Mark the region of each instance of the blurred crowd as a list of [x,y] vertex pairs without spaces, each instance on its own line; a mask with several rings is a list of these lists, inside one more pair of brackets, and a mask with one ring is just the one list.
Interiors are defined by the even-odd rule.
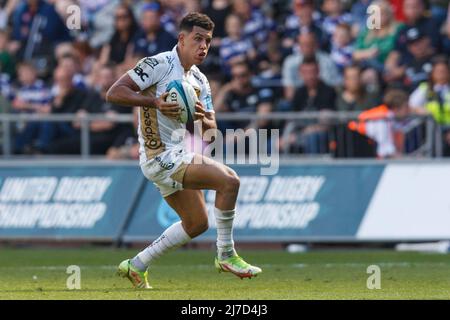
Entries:
[[[447,0],[247,0],[165,0],[157,1],[135,0],[0,0],[0,113],[75,114],[72,122],[19,122],[14,125],[12,146],[14,154],[80,154],[80,117],[87,113],[111,115],[133,114],[133,109],[106,102],[104,98],[108,89],[121,74],[134,67],[138,59],[172,49],[177,41],[178,23],[187,12],[200,11],[209,15],[216,25],[209,55],[201,68],[210,80],[216,112],[246,112],[263,114],[273,112],[321,112],[315,121],[307,124],[290,121],[221,121],[218,129],[255,128],[278,128],[283,132],[276,146],[283,152],[311,154],[329,153],[336,149],[336,128],[331,125],[328,117],[329,111],[358,111],[360,116],[340,128],[350,135],[359,155],[383,158],[398,157],[417,148],[417,144],[407,144],[401,134],[409,123],[408,117],[413,114],[430,115],[442,128],[442,140],[445,155],[450,155],[450,79],[449,61],[450,51],[450,6]],[[137,159],[138,151],[135,124],[117,123],[105,119],[90,122],[90,150],[92,154],[105,155],[111,159]]]

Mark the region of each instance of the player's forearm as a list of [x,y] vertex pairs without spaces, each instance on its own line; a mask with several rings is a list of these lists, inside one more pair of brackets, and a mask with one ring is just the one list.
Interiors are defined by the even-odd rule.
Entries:
[[125,106],[132,106],[130,107],[139,106],[145,106],[156,107],[156,103],[157,101],[156,97],[149,96],[145,96],[135,92],[129,88],[125,86],[121,85],[113,85],[108,91],[106,95],[106,101],[117,104]]

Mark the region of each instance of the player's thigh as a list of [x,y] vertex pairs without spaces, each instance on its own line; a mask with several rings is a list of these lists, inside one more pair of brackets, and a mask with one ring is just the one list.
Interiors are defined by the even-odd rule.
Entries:
[[189,164],[185,172],[183,180],[183,187],[186,189],[207,189],[220,191],[224,188],[233,187],[239,187],[239,179],[236,173],[230,168],[225,165],[211,159],[198,154],[195,154],[194,158],[191,164]]
[[206,205],[203,193],[201,190],[195,190],[185,189],[176,192],[164,198],[169,205],[173,208],[180,217],[185,227],[191,228],[200,224],[204,227],[207,227],[208,217]]

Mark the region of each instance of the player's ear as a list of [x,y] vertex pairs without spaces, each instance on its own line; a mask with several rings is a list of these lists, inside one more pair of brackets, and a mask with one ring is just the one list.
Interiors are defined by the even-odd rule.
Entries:
[[185,33],[184,32],[180,32],[178,36],[178,43],[183,46],[184,46]]

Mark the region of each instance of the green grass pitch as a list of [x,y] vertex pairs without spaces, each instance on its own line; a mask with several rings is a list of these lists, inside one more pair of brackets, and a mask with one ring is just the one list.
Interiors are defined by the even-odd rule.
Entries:
[[[0,251],[0,299],[201,299],[223,299],[227,300],[242,299],[407,299],[450,299],[450,254],[401,253],[390,251],[372,251],[364,250],[342,251],[316,251],[292,254],[282,251],[240,251],[241,255],[250,262],[263,268],[263,273],[256,278],[242,280],[228,273],[219,274],[213,267],[214,251],[180,250],[173,252],[156,262],[150,271],[150,283],[155,289],[145,291],[133,289],[128,281],[115,275],[116,267],[120,261],[135,254],[136,250],[118,250],[99,248],[71,249],[1,249]],[[66,270],[69,265],[78,265],[81,269],[81,290],[68,290],[66,286],[67,276]],[[379,265],[381,272],[381,289],[367,289],[367,280],[370,275],[366,272],[369,265]]]

